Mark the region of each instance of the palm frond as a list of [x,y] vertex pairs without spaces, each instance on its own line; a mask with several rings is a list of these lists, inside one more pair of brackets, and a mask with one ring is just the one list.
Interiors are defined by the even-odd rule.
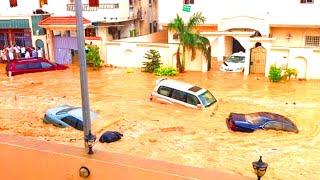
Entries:
[[196,12],[198,13],[195,13],[192,15],[187,23],[187,29],[191,31],[194,27],[200,24],[203,24],[206,20],[206,19],[202,14],[201,12]]

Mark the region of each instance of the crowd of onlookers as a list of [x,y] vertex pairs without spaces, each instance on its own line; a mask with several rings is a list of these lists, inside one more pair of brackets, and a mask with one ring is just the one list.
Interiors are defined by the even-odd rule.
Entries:
[[6,61],[21,58],[29,58],[36,57],[43,58],[43,49],[39,47],[37,49],[34,47],[29,47],[14,45],[16,46],[7,46],[0,49],[0,61]]

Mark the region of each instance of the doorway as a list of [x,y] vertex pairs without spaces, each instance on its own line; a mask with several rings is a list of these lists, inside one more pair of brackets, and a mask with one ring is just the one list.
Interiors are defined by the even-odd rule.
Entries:
[[261,43],[256,43],[256,47],[251,49],[250,58],[250,73],[257,74],[264,74],[265,72],[266,53],[266,49],[263,47],[262,47]]

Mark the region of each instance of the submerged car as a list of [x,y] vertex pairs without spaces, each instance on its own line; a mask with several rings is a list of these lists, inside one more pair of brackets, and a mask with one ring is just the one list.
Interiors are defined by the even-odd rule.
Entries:
[[238,52],[233,54],[223,62],[224,63],[220,66],[220,70],[222,71],[237,72],[242,72],[244,70],[245,62],[245,53],[242,52]]
[[216,98],[212,95],[210,91],[203,88],[182,82],[165,78],[161,78],[163,79],[158,79],[156,82],[156,86],[151,94],[150,99],[152,101],[171,104],[178,104],[193,108],[200,108],[198,109],[206,108],[216,103],[217,102]]
[[68,68],[67,66],[59,64],[53,63],[45,59],[41,58],[20,58],[22,59],[9,60],[6,66],[6,71],[8,76],[12,76],[20,74],[29,73],[40,72],[47,71],[60,70],[64,70]]
[[253,113],[246,114],[234,113],[230,113],[228,119],[227,117],[226,121],[228,128],[234,131],[248,132],[252,132],[258,129],[262,129],[267,130],[271,129],[274,130],[279,130],[297,133],[299,132],[296,125],[289,119],[286,117],[278,114],[267,112],[257,112]]
[[[45,113],[43,121],[46,123],[50,123],[56,126],[64,128],[65,127],[70,127],[70,126],[78,130],[83,130],[83,123],[82,108],[68,105],[63,105],[50,109]],[[90,116],[91,120],[95,119],[97,115],[96,113],[92,112],[90,112]]]

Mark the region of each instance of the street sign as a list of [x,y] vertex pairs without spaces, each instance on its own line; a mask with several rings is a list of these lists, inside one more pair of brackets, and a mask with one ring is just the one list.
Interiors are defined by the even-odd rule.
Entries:
[[183,11],[186,12],[190,12],[191,8],[191,6],[189,5],[184,4],[183,7]]

